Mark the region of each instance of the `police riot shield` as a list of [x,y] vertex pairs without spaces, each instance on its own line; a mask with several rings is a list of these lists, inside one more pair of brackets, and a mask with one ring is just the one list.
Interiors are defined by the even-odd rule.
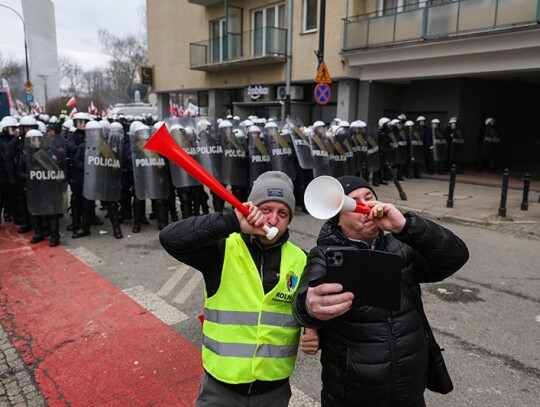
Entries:
[[272,170],[280,171],[286,174],[294,181],[296,177],[296,174],[294,168],[294,161],[292,141],[290,134],[280,132],[278,125],[274,123],[275,124],[266,125],[264,130],[269,143],[271,156]]
[[117,132],[109,133],[108,137],[100,125],[94,122],[89,122],[86,126],[85,135],[85,155],[84,170],[83,195],[86,199],[113,202],[119,201],[121,196],[121,184],[122,172],[121,167],[123,147],[123,135]]
[[440,128],[432,128],[431,131],[432,131],[433,149],[433,160],[437,162],[442,162],[447,161],[447,143],[444,134]]
[[62,135],[58,134],[54,136],[43,136],[39,131],[35,131],[38,136],[33,135],[34,132],[28,132],[25,138],[26,168],[27,179],[26,188],[27,203],[29,212],[33,215],[51,215],[63,213],[67,207],[67,199],[66,156],[66,150],[65,141]]
[[397,154],[398,148],[398,142],[395,131],[393,127],[390,127],[387,131],[388,143],[389,143],[388,147],[389,147],[387,151],[386,152],[386,161],[391,165],[395,165],[396,163]]
[[291,138],[295,152],[300,168],[305,169],[312,169],[314,164],[313,163],[313,159],[311,153],[310,144],[308,136],[303,132],[303,125],[300,119],[288,117],[287,122],[290,132]]
[[[254,180],[258,178],[261,174],[272,169],[270,151],[268,140],[266,134],[260,130],[260,128],[253,129],[254,125],[250,128],[254,131],[248,131],[247,139],[249,159],[249,187],[253,185]],[[257,129],[260,131],[255,131]]]
[[463,157],[465,139],[462,131],[459,127],[455,129],[450,129],[449,140],[450,138],[449,152],[449,156],[450,160],[455,161],[461,161]]
[[[144,149],[144,146],[149,139],[151,130],[148,126],[141,124],[137,129],[130,134],[130,142],[135,194],[136,198],[140,200],[153,199],[166,199],[169,195],[169,176],[165,158],[153,151]],[[115,130],[111,128],[111,133]]]
[[[170,131],[171,136],[178,146],[181,148],[195,160],[197,159],[196,139],[194,129],[188,134],[186,128],[173,125]],[[200,185],[200,183],[182,168],[173,162],[169,165],[172,182],[175,188],[190,187]]]
[[396,129],[397,135],[397,140],[398,146],[397,150],[396,163],[401,165],[405,165],[409,163],[410,157],[410,150],[408,141],[408,137],[406,131],[404,127]]
[[346,145],[347,139],[347,132],[341,129],[334,135],[329,137],[329,141],[331,142],[333,153],[331,156],[333,163],[332,170],[333,172],[332,177],[338,178],[349,174],[348,167],[348,160],[350,153]]
[[420,132],[419,128],[411,126],[407,126],[408,130],[410,139],[410,145],[411,163],[421,163],[423,159],[424,149],[423,141],[421,132]]
[[216,129],[212,129],[208,120],[204,119],[197,120],[197,124],[196,128],[198,132],[196,143],[197,154],[199,162],[207,172],[217,179],[221,179],[221,173],[223,150],[219,138],[219,136]]
[[313,161],[313,177],[316,178],[322,175],[328,175],[333,176],[332,171],[330,158],[331,156],[327,148],[327,144],[325,143],[326,135],[319,132],[314,132],[309,136],[310,144],[311,154]]
[[366,161],[367,155],[368,145],[367,141],[365,137],[365,133],[360,130],[358,131],[353,131],[351,134],[351,142],[353,154],[352,165],[352,171],[356,174],[363,172],[363,167],[367,165]]
[[243,186],[247,186],[248,182],[247,140],[244,132],[239,129],[235,129],[231,126],[227,126],[219,129],[221,144],[223,148],[222,169],[220,181],[226,185]]
[[380,156],[378,142],[376,138],[371,135],[368,135],[367,139],[368,149],[367,147],[366,158],[367,167],[369,172],[377,172],[380,168]]

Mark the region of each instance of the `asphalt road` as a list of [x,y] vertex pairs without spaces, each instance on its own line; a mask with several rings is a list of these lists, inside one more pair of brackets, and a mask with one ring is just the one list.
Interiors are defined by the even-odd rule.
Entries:
[[[537,406],[540,398],[540,353],[538,349],[540,334],[540,247],[537,240],[531,240],[477,227],[444,223],[468,244],[471,256],[467,265],[454,276],[444,282],[425,286],[423,295],[427,314],[440,345],[446,349],[444,355],[456,388],[450,395],[440,396],[426,391],[427,405],[446,406]],[[158,231],[155,224],[147,226],[138,234],[132,234],[128,225],[123,226],[124,240],[113,239],[110,225],[93,228],[91,237],[73,240],[64,232],[62,244],[95,270],[167,323],[180,334],[200,348],[201,328],[198,318],[203,306],[203,281],[199,272],[179,263],[165,253],[158,242]],[[300,355],[292,381],[295,392],[292,404],[300,406],[318,405],[320,386],[319,358]],[[306,215],[297,215],[291,226],[291,240],[306,250],[314,245],[321,222]]]

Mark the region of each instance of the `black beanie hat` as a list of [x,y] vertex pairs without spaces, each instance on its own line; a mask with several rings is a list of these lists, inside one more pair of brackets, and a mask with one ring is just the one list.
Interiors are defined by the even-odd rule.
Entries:
[[362,178],[355,176],[347,175],[337,178],[337,179],[341,184],[344,190],[345,195],[347,195],[353,191],[359,188],[367,188],[371,190],[377,199],[377,195],[373,188],[369,183],[369,182]]

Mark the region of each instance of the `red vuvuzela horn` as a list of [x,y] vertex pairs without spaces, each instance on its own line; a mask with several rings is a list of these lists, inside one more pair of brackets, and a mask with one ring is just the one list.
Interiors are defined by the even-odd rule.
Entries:
[[[249,209],[245,206],[217,180],[210,174],[195,160],[177,144],[171,136],[166,125],[162,125],[144,146],[144,149],[152,150],[167,157],[187,172],[194,178],[206,186],[223,199],[229,203],[246,217],[249,215]],[[265,224],[260,227],[265,231],[267,239],[271,240],[277,235],[278,229]]]

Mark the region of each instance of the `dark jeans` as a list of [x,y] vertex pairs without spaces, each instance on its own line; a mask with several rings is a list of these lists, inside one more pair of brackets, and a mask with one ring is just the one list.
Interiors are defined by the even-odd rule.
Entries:
[[242,395],[225,387],[207,374],[205,374],[201,383],[199,391],[199,395],[196,403],[196,407],[287,407],[291,396],[291,391],[289,382],[285,383],[281,386],[265,393],[254,395]]

